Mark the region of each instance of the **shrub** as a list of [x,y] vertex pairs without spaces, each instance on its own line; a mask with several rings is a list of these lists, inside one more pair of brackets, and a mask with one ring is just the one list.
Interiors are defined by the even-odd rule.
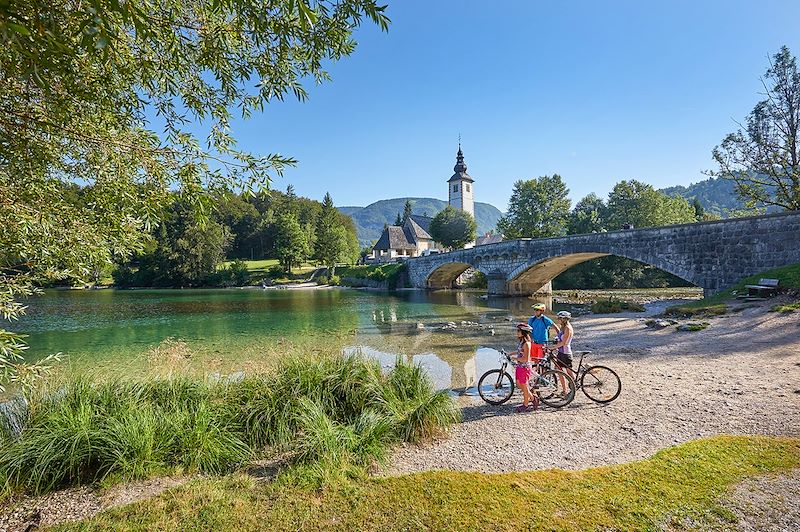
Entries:
[[610,298],[608,299],[595,301],[591,307],[592,312],[598,314],[617,313],[625,311],[636,312],[642,312],[646,310],[643,304]]
[[728,308],[726,304],[712,304],[714,303],[700,306],[691,304],[687,305],[678,305],[667,308],[664,312],[665,316],[681,317],[688,318],[693,317],[710,316],[723,315],[727,313]]

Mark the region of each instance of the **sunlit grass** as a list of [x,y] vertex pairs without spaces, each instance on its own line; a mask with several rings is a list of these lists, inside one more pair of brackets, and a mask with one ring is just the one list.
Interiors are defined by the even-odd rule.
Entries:
[[648,459],[628,464],[571,472],[557,470],[502,474],[432,472],[385,478],[367,479],[317,492],[292,484],[289,478],[270,483],[259,482],[242,475],[195,480],[153,499],[103,513],[85,522],[64,526],[59,530],[303,530],[310,529],[353,530],[611,530],[651,530],[732,528],[734,516],[719,504],[720,497],[746,477],[800,467],[800,440],[788,438],[718,436],[679,445],[662,451]]
[[430,438],[460,418],[460,411],[445,391],[436,392],[424,371],[398,360],[396,367],[384,376],[378,363],[359,356],[330,355],[316,358],[300,357],[285,359],[274,372],[204,381],[181,375],[164,378],[94,380],[83,376],[46,383],[26,396],[28,407],[21,419],[22,432],[6,422],[0,432],[0,478],[7,494],[23,491],[43,493],[68,485],[140,479],[159,474],[193,472],[218,474],[238,469],[255,457],[284,454],[295,467],[288,472],[308,485],[323,485],[334,480],[362,476],[368,467],[383,462],[392,443]]

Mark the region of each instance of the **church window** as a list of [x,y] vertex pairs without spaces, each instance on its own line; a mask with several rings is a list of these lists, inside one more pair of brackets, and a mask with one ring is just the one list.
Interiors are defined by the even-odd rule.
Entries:
[[458,192],[458,185],[453,185],[453,192]]

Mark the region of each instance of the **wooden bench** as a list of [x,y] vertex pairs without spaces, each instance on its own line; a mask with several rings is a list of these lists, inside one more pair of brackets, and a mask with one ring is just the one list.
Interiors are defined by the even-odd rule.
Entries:
[[748,292],[748,296],[763,297],[776,295],[779,282],[778,279],[763,278],[759,280],[758,285],[746,285]]

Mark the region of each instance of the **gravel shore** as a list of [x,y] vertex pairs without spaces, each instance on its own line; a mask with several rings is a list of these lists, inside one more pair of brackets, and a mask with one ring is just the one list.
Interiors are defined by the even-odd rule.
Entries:
[[574,350],[593,350],[588,361],[612,367],[620,376],[624,387],[619,398],[605,407],[589,401],[580,391],[571,405],[559,410],[544,407],[535,412],[516,414],[513,408],[522,402],[519,395],[503,406],[489,406],[476,397],[463,397],[463,422],[452,428],[447,438],[426,446],[406,446],[394,452],[387,475],[436,470],[499,472],[556,468],[575,469],[622,463],[647,457],[660,449],[697,438],[719,434],[750,434],[800,436],[800,313],[782,314],[767,312],[771,302],[758,305],[749,304],[726,316],[704,320],[711,324],[704,331],[678,332],[674,326],[659,330],[646,327],[640,314],[582,317],[575,320]]

